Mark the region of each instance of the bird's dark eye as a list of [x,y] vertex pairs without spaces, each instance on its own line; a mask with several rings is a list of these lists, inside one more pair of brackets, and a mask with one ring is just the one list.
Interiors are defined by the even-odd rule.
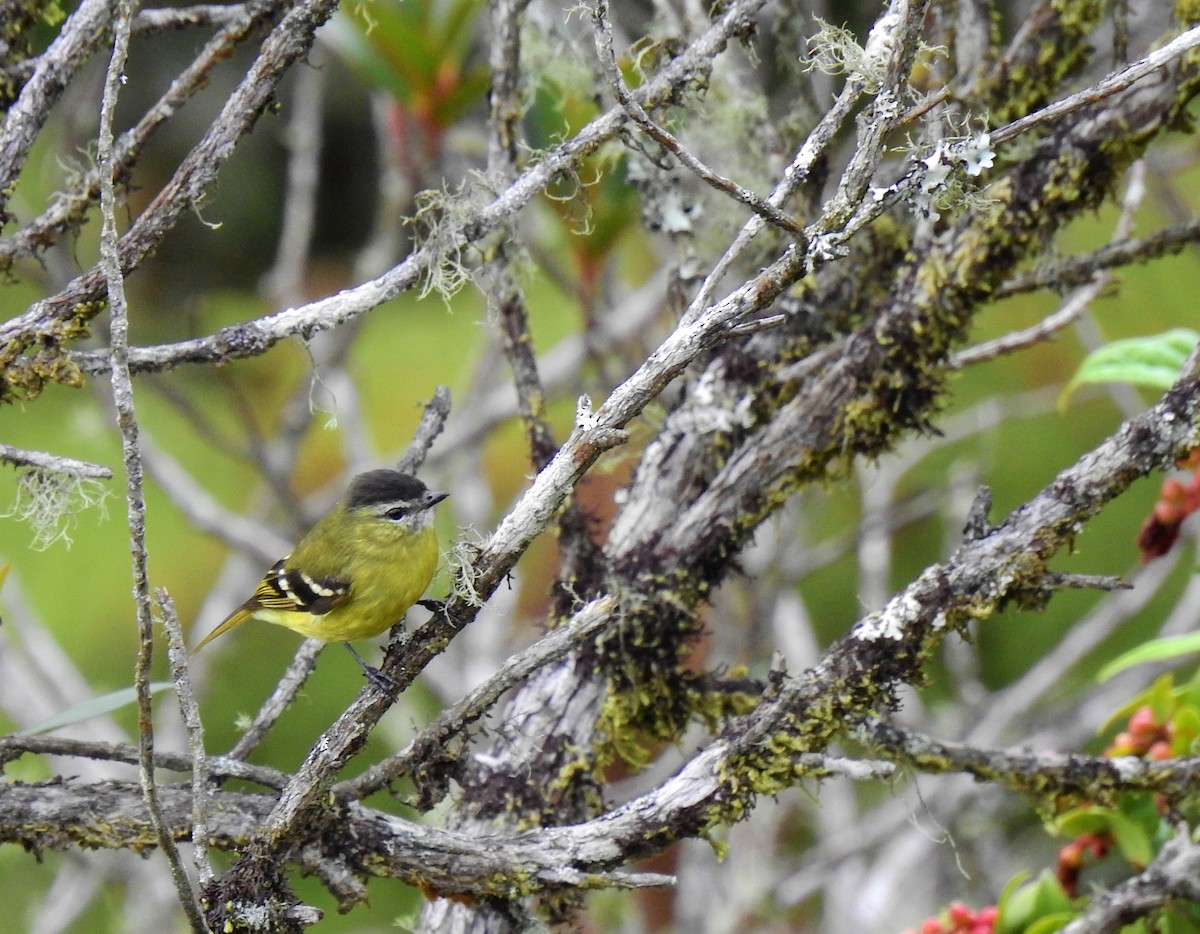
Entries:
[[408,509],[405,507],[395,507],[384,512],[385,517],[392,520],[399,520],[405,517],[408,513]]

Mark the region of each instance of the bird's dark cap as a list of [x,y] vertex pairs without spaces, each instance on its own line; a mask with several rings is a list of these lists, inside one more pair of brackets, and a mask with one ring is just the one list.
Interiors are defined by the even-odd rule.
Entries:
[[379,469],[366,472],[355,477],[349,487],[346,497],[346,503],[349,508],[365,507],[382,503],[401,501],[416,501],[429,492],[424,483],[412,475],[388,469]]

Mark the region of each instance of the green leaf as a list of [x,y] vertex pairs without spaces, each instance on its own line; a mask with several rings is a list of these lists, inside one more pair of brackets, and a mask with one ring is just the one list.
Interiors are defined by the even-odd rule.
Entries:
[[1174,679],[1170,673],[1164,673],[1155,680],[1147,693],[1148,702],[1152,709],[1156,723],[1164,723],[1168,722],[1177,706]]
[[1098,833],[1109,829],[1113,812],[1110,808],[1098,805],[1086,805],[1071,810],[1054,819],[1050,825],[1053,831],[1060,835],[1073,838],[1090,833]]
[[[38,735],[109,713],[122,707],[136,703],[137,697],[135,687],[127,687],[104,695],[86,700],[54,715],[24,731],[24,735]],[[168,690],[174,687],[173,682],[152,682],[149,686],[152,695]]]
[[1178,689],[1178,695],[1180,703],[1184,705],[1188,705],[1200,708],[1200,669],[1199,668],[1187,682]]
[[1015,892],[1030,878],[1031,874],[1028,870],[1022,870],[1018,872],[1005,884],[997,901],[997,906],[1002,912],[1005,905]]
[[1071,901],[1052,874],[1045,869],[1035,881],[1015,888],[1011,880],[998,903],[998,913],[995,930],[999,934],[1025,934],[1036,929],[1045,932],[1056,930],[1074,914]]
[[1136,868],[1142,869],[1153,859],[1154,850],[1150,836],[1142,824],[1118,811],[1110,811],[1109,816],[1109,828],[1115,839],[1116,844],[1127,860]]
[[1200,334],[1190,329],[1178,328],[1153,336],[1113,341],[1088,355],[1059,397],[1058,404],[1060,411],[1064,411],[1071,395],[1080,385],[1119,382],[1161,391],[1170,387],[1178,377],[1181,367],[1200,339]]
[[1193,704],[1181,704],[1174,714],[1171,720],[1172,730],[1171,744],[1173,754],[1180,757],[1191,755],[1194,748],[1194,742],[1200,734],[1200,712]]
[[1062,911],[1043,916],[1025,928],[1023,934],[1051,934],[1062,929],[1078,915],[1076,911]]
[[1200,652],[1200,632],[1192,632],[1184,635],[1151,640],[1124,653],[1101,668],[1097,675],[1097,681],[1102,682],[1135,665],[1153,661],[1171,660]]

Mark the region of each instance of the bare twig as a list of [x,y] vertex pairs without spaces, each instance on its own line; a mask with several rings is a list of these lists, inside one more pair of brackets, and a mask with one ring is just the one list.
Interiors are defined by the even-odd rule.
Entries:
[[[134,372],[158,370],[187,362],[223,362],[263,353],[279,341],[298,334],[310,335],[340,326],[415,286],[465,245],[484,237],[527,205],[558,174],[568,170],[620,132],[626,120],[623,108],[616,108],[593,120],[575,137],[543,155],[490,204],[458,222],[450,222],[437,241],[418,248],[399,265],[369,282],[308,304],[223,329],[214,336],[131,350],[130,364]],[[644,108],[673,98],[681,88],[695,82],[699,71],[709,69],[713,58],[746,19],[759,9],[765,0],[739,0],[725,9],[683,54],[674,59],[633,95]],[[0,348],[31,338],[38,330],[38,322],[52,309],[73,308],[88,294],[86,276],[54,298],[38,304],[17,319],[0,325]],[[73,353],[72,358],[86,373],[106,373],[110,365],[107,352],[90,351]],[[200,144],[179,171],[198,171],[197,161],[207,157],[212,144]],[[248,106],[242,94],[235,94],[223,113]],[[288,15],[303,20],[309,11],[298,8]],[[157,200],[163,202],[176,190],[168,189]],[[196,179],[197,184],[212,177],[207,171]],[[324,13],[326,5],[310,0]]]
[[135,14],[132,25],[131,36],[138,37],[149,35],[162,31],[201,26],[226,26],[243,14],[249,3],[225,5],[213,4],[199,4],[174,9],[168,8],[141,10]]
[[104,0],[85,0],[72,13],[63,28],[39,61],[33,74],[22,89],[17,101],[8,109],[0,133],[0,217],[7,217],[6,207],[35,138],[52,110],[54,103],[106,32],[114,12],[114,6]]
[[1094,85],[1054,102],[1039,110],[1015,120],[1004,126],[991,131],[992,141],[997,144],[1009,141],[1034,128],[1057,120],[1082,108],[1099,102],[1130,87],[1139,80],[1156,72],[1191,50],[1200,47],[1200,26],[1194,26],[1137,62],[1113,74]]
[[508,690],[528,677],[531,673],[577,648],[611,622],[611,615],[618,604],[613,597],[604,597],[590,603],[579,610],[573,618],[548,633],[528,648],[512,656],[488,679],[456,703],[445,709],[402,750],[370,768],[355,778],[334,786],[333,793],[343,800],[359,800],[410,772],[418,765],[429,766],[435,749],[440,749],[480,717]]
[[105,466],[37,451],[22,450],[0,442],[0,461],[20,467],[32,467],[36,469],[75,477],[93,479],[111,479],[113,475],[111,468]]
[[725,193],[746,206],[766,221],[792,233],[804,233],[804,227],[781,210],[769,200],[765,200],[736,182],[714,172],[666,130],[657,124],[634,98],[620,73],[614,53],[612,30],[609,20],[607,0],[593,0],[592,17],[596,48],[601,67],[612,91],[630,119],[709,186]]
[[285,137],[288,154],[284,207],[274,265],[265,278],[266,287],[277,307],[288,307],[302,301],[305,269],[307,264],[315,223],[322,140],[321,110],[324,96],[325,72],[321,58],[314,54],[306,66],[299,69],[294,89],[294,104]]
[[1076,290],[1057,310],[1031,326],[962,350],[952,355],[947,364],[950,369],[960,369],[1033,346],[1050,338],[1076,321],[1108,285],[1107,275],[1097,274],[1093,282]]
[[128,52],[129,32],[134,0],[120,0],[116,12],[113,51],[106,75],[98,136],[97,161],[101,171],[102,234],[101,239],[101,263],[106,277],[110,320],[110,346],[113,360],[112,387],[122,441],[123,463],[126,475],[126,499],[139,637],[135,676],[138,705],[139,743],[139,773],[143,795],[163,852],[167,858],[180,903],[194,933],[207,934],[206,926],[159,800],[154,774],[153,717],[150,671],[153,654],[153,616],[147,566],[148,558],[145,541],[145,504],[137,421],[128,362],[128,320],[123,278],[117,245],[116,202],[112,173],[113,141],[112,124]]
[[[260,54],[201,141],[186,156],[171,179],[118,242],[118,266],[124,273],[133,270],[161,241],[185,209],[199,205],[207,189],[234,151],[236,142],[252,129],[286,70],[310,48],[316,29],[334,12],[335,0],[308,0],[292,7],[264,42]],[[0,365],[20,367],[20,355],[35,341],[49,339],[64,329],[77,331],[81,322],[78,309],[99,296],[105,280],[99,265],[78,276],[54,297],[36,302],[23,314],[1,325]],[[130,365],[137,369],[137,353],[130,355]],[[0,394],[8,394],[0,381]]]
[[[504,352],[512,371],[520,415],[525,427],[532,465],[538,470],[552,457],[557,447],[553,433],[546,421],[546,394],[538,369],[524,296],[511,269],[513,248],[508,241],[515,231],[511,225],[506,225],[506,235],[496,246],[495,254],[486,264],[485,275],[489,308],[498,322]],[[492,6],[492,25],[495,38],[490,51],[491,85],[487,177],[500,187],[511,184],[517,173],[516,155],[520,138],[520,30],[528,0],[509,0]]]
[[1196,881],[1200,873],[1200,846],[1192,841],[1191,829],[1182,821],[1175,829],[1175,834],[1164,845],[1152,862],[1139,874],[1107,891],[1096,894],[1078,917],[1061,929],[1064,934],[1113,934],[1177,900],[1195,903],[1200,899],[1200,885]]
[[433,397],[426,405],[412,439],[405,452],[397,463],[397,471],[417,473],[425,460],[434,442],[443,430],[451,408],[451,394],[446,386],[438,386]]
[[1192,794],[1200,771],[1200,757],[1156,761],[1129,756],[1118,759],[1075,753],[1050,753],[988,748],[936,739],[872,717],[855,733],[881,755],[903,762],[920,771],[935,774],[964,772],[981,781],[998,782],[1018,792],[1028,792],[1035,787],[1049,800],[1059,795],[1074,795],[1083,800],[1108,792],[1152,791],[1162,795],[1169,801],[1180,801]]
[[[1060,308],[1030,328],[1004,335],[991,341],[955,353],[948,361],[949,368],[958,369],[981,362],[1002,354],[1025,348],[1049,338],[1063,328],[1078,320],[1108,285],[1112,277],[1096,263],[1089,282],[1076,290]],[[1145,191],[1143,165],[1139,162],[1131,168],[1121,213],[1115,226],[1110,248],[1128,242],[1127,237],[1132,228],[1135,214],[1143,199]],[[1118,251],[1114,255],[1128,255]]]
[[156,590],[156,598],[162,613],[168,639],[168,657],[170,661],[181,713],[187,734],[192,766],[193,813],[191,837],[198,882],[202,886],[208,883],[214,874],[208,854],[209,820],[211,793],[209,786],[209,765],[204,743],[204,731],[187,661],[188,653],[182,627],[172,599],[165,589]]
[[[24,754],[35,754],[89,759],[97,761],[121,763],[136,766],[139,759],[138,747],[128,744],[91,741],[52,736],[29,736],[18,733],[0,738],[0,763],[11,761]],[[287,775],[270,767],[249,764],[228,756],[210,756],[207,761],[210,778],[238,779],[276,790],[286,785]],[[155,748],[153,768],[181,772],[190,772],[194,763],[191,755],[170,752]]]
[[[228,20],[134,127],[122,134],[114,143],[113,170],[117,177],[124,178],[140,156],[147,142],[187,100],[204,87],[213,68],[228,57],[233,46],[247,38],[256,28],[276,14],[279,4],[273,0],[219,8],[228,12]],[[98,169],[91,169],[84,174],[73,190],[54,199],[47,209],[9,236],[0,240],[0,268],[9,266],[18,257],[34,254],[51,244],[81,221],[84,211],[100,197],[100,179]],[[186,10],[166,11],[184,17]],[[53,46],[43,57],[58,54]],[[151,16],[165,11],[148,11],[145,15]]]

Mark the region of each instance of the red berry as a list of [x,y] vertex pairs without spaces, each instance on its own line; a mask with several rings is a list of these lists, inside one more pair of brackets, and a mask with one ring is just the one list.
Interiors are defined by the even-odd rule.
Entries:
[[1186,515],[1182,503],[1178,501],[1160,500],[1153,506],[1153,517],[1159,524],[1167,526],[1179,524]]
[[1163,761],[1175,758],[1170,743],[1164,740],[1158,740],[1149,747],[1146,752],[1146,757],[1158,761]]
[[1129,725],[1131,729],[1136,728],[1144,728],[1147,726],[1156,726],[1155,713],[1153,709],[1150,705],[1143,705],[1135,710],[1129,717]]
[[1147,745],[1162,736],[1162,728],[1156,721],[1153,709],[1148,706],[1141,706],[1130,716],[1128,723],[1128,732],[1140,746]]
[[1073,842],[1061,848],[1058,857],[1058,863],[1061,869],[1077,870],[1082,867],[1083,861],[1083,851],[1080,842]]
[[1136,539],[1136,543],[1141,554],[1141,559],[1144,563],[1166,554],[1171,548],[1178,537],[1179,531],[1179,522],[1160,522],[1155,515],[1150,515],[1145,521]]
[[1105,753],[1111,757],[1115,757],[1134,754],[1139,754],[1144,748],[1144,744],[1140,743],[1128,732],[1122,731],[1115,736],[1112,744]]

